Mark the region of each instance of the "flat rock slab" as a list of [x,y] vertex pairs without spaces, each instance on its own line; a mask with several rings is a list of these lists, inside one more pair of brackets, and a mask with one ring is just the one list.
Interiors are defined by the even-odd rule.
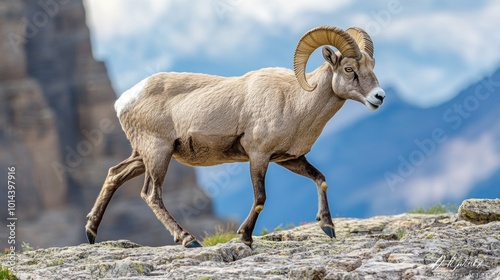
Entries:
[[464,200],[458,210],[459,215],[460,219],[466,220],[475,224],[484,224],[495,221],[500,221],[500,199],[468,199]]
[[[393,216],[381,216],[365,219],[340,218],[335,220],[337,239],[329,239],[316,223],[304,225],[288,230],[273,232],[261,237],[254,237],[253,250],[236,239],[224,244],[204,248],[186,249],[179,246],[147,247],[125,240],[101,242],[93,245],[85,244],[69,247],[40,249],[17,254],[17,265],[11,269],[19,279],[230,279],[500,279],[500,221],[479,225],[458,219],[457,214],[428,215],[418,214],[404,214]],[[7,256],[1,256],[0,262],[3,267],[7,266]]]

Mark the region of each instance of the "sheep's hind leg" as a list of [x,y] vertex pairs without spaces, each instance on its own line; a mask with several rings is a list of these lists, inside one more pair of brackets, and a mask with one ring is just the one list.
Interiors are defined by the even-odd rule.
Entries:
[[248,216],[237,231],[238,234],[242,234],[241,241],[250,247],[253,243],[252,234],[259,214],[263,209],[266,198],[264,181],[269,161],[269,157],[255,157],[250,159],[250,168],[251,178],[253,186],[254,192],[254,202],[250,212]]
[[144,160],[146,167],[145,182],[141,194],[142,199],[145,201],[152,210],[158,219],[174,237],[175,242],[182,242],[182,245],[187,248],[202,247],[195,237],[181,227],[175,219],[171,215],[164,205],[162,197],[162,188],[164,180],[173,151],[173,146],[166,146],[158,147],[158,145],[154,150],[153,148],[148,156],[144,155]]
[[319,221],[320,228],[331,238],[335,238],[335,231],[334,226],[332,221],[327,198],[327,186],[324,175],[312,165],[308,162],[304,155],[299,158],[282,162],[278,162],[278,164],[297,174],[307,177],[315,181],[317,186],[318,194],[318,213],[315,220]]
[[86,233],[88,241],[92,245],[95,241],[98,228],[107,206],[116,190],[125,182],[135,177],[144,173],[145,168],[141,157],[135,150],[130,157],[117,165],[109,169],[108,174],[98,197],[91,211],[87,216]]

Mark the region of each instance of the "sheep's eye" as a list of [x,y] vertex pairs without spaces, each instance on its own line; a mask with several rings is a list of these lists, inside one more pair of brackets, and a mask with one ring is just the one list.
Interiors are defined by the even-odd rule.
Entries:
[[354,71],[352,67],[346,67],[345,70],[347,73],[350,73]]

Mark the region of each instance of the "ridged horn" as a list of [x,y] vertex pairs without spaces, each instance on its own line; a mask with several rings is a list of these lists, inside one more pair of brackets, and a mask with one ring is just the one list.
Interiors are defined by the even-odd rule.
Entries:
[[358,46],[352,37],[346,32],[339,28],[332,26],[322,26],[310,30],[304,34],[297,44],[294,55],[294,69],[295,75],[301,87],[307,91],[313,91],[316,87],[316,85],[312,86],[307,82],[306,75],[306,65],[309,58],[313,51],[319,47],[325,45],[331,45],[338,49],[343,56],[357,59],[361,59],[361,53]]
[[372,58],[373,58],[374,52],[374,47],[373,42],[367,32],[366,33],[363,29],[356,27],[351,27],[346,30],[346,31],[354,40],[358,45],[359,49],[365,51]]

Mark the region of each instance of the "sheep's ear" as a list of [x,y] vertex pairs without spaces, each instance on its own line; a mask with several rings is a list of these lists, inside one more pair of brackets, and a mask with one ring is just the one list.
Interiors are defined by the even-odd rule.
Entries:
[[337,63],[338,59],[336,55],[331,48],[330,48],[326,46],[324,48],[323,46],[322,53],[324,58],[327,62],[331,64],[332,67],[335,67],[336,63]]

